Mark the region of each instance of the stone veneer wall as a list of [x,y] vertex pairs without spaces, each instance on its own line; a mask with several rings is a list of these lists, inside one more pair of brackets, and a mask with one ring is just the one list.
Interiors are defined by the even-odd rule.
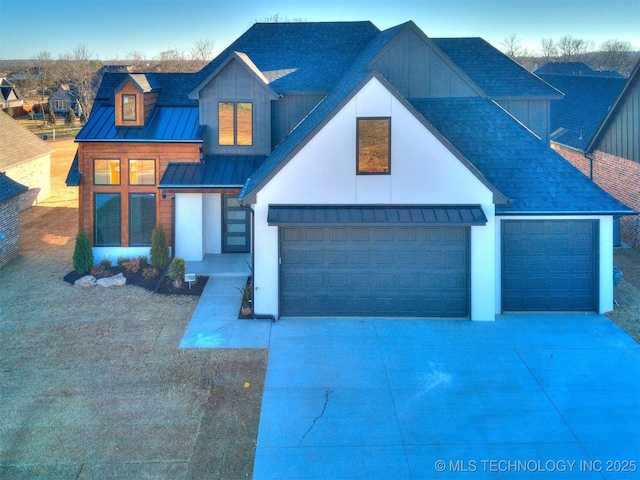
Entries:
[[16,196],[7,200],[0,202],[0,269],[19,255],[19,213],[20,197]]

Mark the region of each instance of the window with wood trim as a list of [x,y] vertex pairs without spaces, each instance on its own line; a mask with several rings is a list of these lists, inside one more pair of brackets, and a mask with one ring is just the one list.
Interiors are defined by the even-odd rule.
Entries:
[[391,119],[387,117],[383,118],[357,118],[357,174],[390,174],[390,163]]
[[137,121],[136,94],[122,94],[122,121]]
[[219,129],[218,142],[220,146],[249,146],[253,145],[253,104],[249,102],[218,102],[218,125]]
[[94,185],[120,185],[120,159],[94,159]]
[[129,185],[155,185],[156,181],[155,174],[155,160],[151,159],[129,159]]
[[151,245],[151,241],[152,231],[156,224],[156,205],[155,194],[147,194],[131,193],[129,199],[129,218],[130,246],[142,246]]
[[119,246],[121,243],[121,205],[120,194],[116,193],[96,193],[94,196],[94,246]]

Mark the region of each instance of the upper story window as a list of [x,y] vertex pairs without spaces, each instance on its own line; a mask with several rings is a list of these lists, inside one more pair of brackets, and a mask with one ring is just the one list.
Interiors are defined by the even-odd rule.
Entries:
[[122,94],[122,121],[137,121],[136,112],[136,94]]
[[218,102],[218,116],[219,134],[218,143],[222,146],[249,146],[253,145],[253,115],[252,111],[253,104],[249,102]]
[[94,159],[94,185],[120,185],[120,159]]
[[390,174],[390,128],[391,118],[357,118],[357,174]]
[[130,159],[129,162],[129,181],[130,185],[155,185],[156,181],[155,176],[155,160],[151,159],[150,160]]

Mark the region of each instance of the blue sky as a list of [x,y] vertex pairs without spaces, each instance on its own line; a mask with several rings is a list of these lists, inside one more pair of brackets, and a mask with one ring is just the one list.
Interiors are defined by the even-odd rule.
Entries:
[[20,0],[0,0],[0,59],[28,59],[42,51],[49,51],[55,59],[79,44],[85,44],[96,60],[125,59],[128,52],[140,52],[148,59],[167,49],[188,50],[196,40],[207,39],[214,42],[214,55],[220,52],[254,23],[274,14],[311,21],[340,21],[369,20],[382,30],[411,19],[430,37],[482,37],[498,48],[510,34],[516,34],[524,46],[532,50],[539,49],[541,38],[558,39],[566,35],[595,42],[596,46],[608,39],[628,40],[636,50],[640,50],[640,0],[337,0],[225,0],[54,0],[42,1]]

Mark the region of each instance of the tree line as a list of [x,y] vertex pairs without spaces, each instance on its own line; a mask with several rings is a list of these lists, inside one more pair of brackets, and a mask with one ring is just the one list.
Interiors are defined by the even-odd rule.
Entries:
[[596,48],[595,43],[591,40],[586,40],[567,35],[557,40],[550,38],[542,38],[540,44],[540,49],[532,51],[522,46],[522,42],[516,34],[512,34],[501,42],[504,53],[531,71],[549,62],[582,62],[595,70],[616,71],[626,76],[631,72],[640,54],[634,51],[630,42],[613,39],[607,40]]

